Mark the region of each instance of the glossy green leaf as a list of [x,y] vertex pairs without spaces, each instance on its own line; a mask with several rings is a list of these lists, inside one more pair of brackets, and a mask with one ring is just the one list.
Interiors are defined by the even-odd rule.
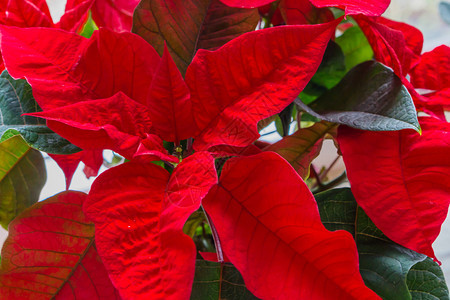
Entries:
[[407,283],[411,293],[413,300],[449,300],[449,293],[442,270],[437,263],[428,257],[423,261],[419,262],[412,267],[409,272],[407,278]]
[[[415,265],[425,260],[426,256],[401,246],[389,240],[373,223],[357,204],[349,188],[331,190],[315,195],[323,224],[328,230],[346,230],[354,235],[360,257],[360,272],[366,284],[384,299],[429,299],[412,297],[417,287],[422,287],[422,294],[438,291],[448,296],[448,291],[444,293],[446,289],[445,282],[442,275],[438,276],[440,280],[433,281],[417,275],[416,268],[430,274],[435,272],[435,265],[425,264]],[[443,298],[429,298],[433,299],[445,299]],[[407,285],[407,275],[409,279]]]
[[33,98],[31,86],[24,79],[14,80],[6,70],[0,75],[0,137],[7,135],[3,140],[16,134],[20,134],[28,144],[32,147],[42,151],[54,154],[69,154],[77,152],[81,150],[49,129],[45,124],[45,120],[30,116],[21,116],[25,113],[31,113],[41,111],[34,98]]
[[162,55],[165,43],[176,64],[183,75],[198,49],[214,50],[241,34],[254,30],[259,20],[258,9],[246,9],[229,7],[217,0],[142,0],[136,9],[134,15],[132,31],[145,39]]
[[373,59],[373,51],[364,34],[359,27],[353,26],[355,27],[348,28],[340,37],[336,38],[336,42],[341,48],[345,57],[345,64],[348,71],[355,66],[365,61]]
[[41,190],[46,181],[46,173],[44,160],[40,152],[31,148],[20,136],[15,136],[0,143],[0,223],[5,229],[12,220],[25,209],[38,201]]
[[88,19],[84,25],[80,34],[82,36],[88,38],[90,38],[95,30],[99,29],[92,18],[91,12],[89,12],[89,16]]
[[245,300],[258,299],[251,292],[247,290],[241,275],[237,269],[231,263],[219,263],[202,260],[197,260],[196,263],[195,275],[191,297],[192,300],[207,300],[222,299]]
[[295,101],[299,106],[307,112],[314,116],[326,121],[347,125],[354,128],[373,131],[394,131],[404,129],[413,129],[420,132],[420,127],[417,117],[416,110],[411,97],[407,89],[402,84],[401,80],[394,73],[391,69],[375,61],[369,61],[358,65],[348,72],[344,78],[333,88],[323,94],[318,99],[308,106],[300,101]]

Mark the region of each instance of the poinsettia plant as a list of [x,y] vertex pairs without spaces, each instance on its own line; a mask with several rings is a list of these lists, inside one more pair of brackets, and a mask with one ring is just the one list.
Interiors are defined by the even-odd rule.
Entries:
[[[54,23],[44,0],[0,0],[0,31],[2,60],[0,82],[0,223],[10,231],[1,253],[0,293],[4,299],[419,299],[425,294],[436,299],[449,299],[449,293],[432,245],[446,216],[450,200],[450,126],[444,115],[450,107],[450,47],[443,46],[422,54],[423,37],[419,30],[409,25],[381,17],[391,1],[265,0],[143,0],[139,1],[68,0],[61,21]],[[67,190],[79,162],[84,162],[86,176],[97,176],[105,148],[123,159],[98,176],[88,194],[69,190],[37,203],[46,176],[41,151],[55,159],[66,175]],[[327,138],[334,139],[347,171],[335,179],[329,179],[312,164]],[[274,121],[283,138],[270,144],[261,140],[260,131]],[[333,188],[347,178],[351,188]]]

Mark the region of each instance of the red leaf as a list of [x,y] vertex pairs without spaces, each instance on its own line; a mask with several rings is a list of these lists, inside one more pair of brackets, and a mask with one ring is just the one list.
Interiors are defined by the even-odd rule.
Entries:
[[[360,15],[354,17],[357,22],[366,36],[374,52],[375,59],[384,64],[392,68],[397,75],[402,78],[408,73],[414,62],[418,59],[418,55],[413,51],[418,51],[420,42],[419,41],[423,38],[420,31],[411,26],[382,18],[371,18]],[[400,30],[405,30],[407,29],[411,31],[406,35]],[[413,40],[407,43],[406,38]]]
[[76,153],[67,155],[63,155],[49,154],[50,157],[55,160],[59,167],[62,169],[66,179],[66,190],[68,190],[70,186],[73,176],[78,166],[81,161],[85,163],[84,172],[87,178],[94,176],[97,176],[99,170],[103,162],[102,150],[85,150]]
[[65,7],[65,12],[58,23],[55,26],[55,27],[74,32],[80,29],[82,25],[86,22],[87,18],[87,14],[89,10],[94,2],[94,0],[68,0]]
[[424,53],[421,57],[418,65],[414,67],[411,73],[411,83],[417,88],[423,88],[438,91],[446,88],[450,88],[450,47],[442,45],[429,52]]
[[98,27],[104,27],[116,32],[131,31],[133,14],[134,11],[140,0],[95,0],[94,4],[92,8],[92,17]]
[[54,27],[54,26],[47,4],[45,0],[30,0],[26,1],[8,0],[3,2],[0,10],[3,10],[5,12],[5,16],[4,21],[0,24],[4,24],[9,26],[24,27]]
[[226,5],[231,7],[250,8],[258,7],[263,6],[272,2],[274,2],[274,0],[219,0]]
[[188,88],[167,49],[166,47],[160,63],[156,69],[153,81],[149,91],[148,106],[150,116],[153,123],[155,132],[166,141],[174,142],[179,145],[180,140],[186,139],[193,136],[196,130],[196,126],[192,114],[192,104],[190,100],[190,93]]
[[313,5],[320,8],[323,7],[337,7],[345,9],[345,15],[350,15],[361,14],[369,16],[379,16],[385,12],[390,3],[390,0],[309,0]]
[[333,13],[327,8],[317,8],[311,4],[310,0],[282,0],[279,5],[280,10],[284,20],[289,25],[315,24],[325,23],[334,20]]
[[0,293],[3,299],[120,299],[107,274],[94,245],[94,225],[88,222],[82,211],[82,204],[86,197],[84,193],[69,191],[52,197],[36,204],[25,211],[10,223],[8,237],[2,249],[2,267],[0,277]]
[[[296,98],[318,68],[327,44],[341,19],[330,23],[311,26],[283,26],[261,30],[245,34],[233,40],[214,52],[199,50],[193,61],[189,67],[186,76],[186,81],[191,91],[194,118],[199,129],[193,146],[200,151],[216,145],[227,145],[242,147],[247,146],[259,137],[256,124],[260,120],[279,112]],[[207,86],[203,82],[210,82]]]
[[[77,35],[53,29],[37,28],[22,29],[9,27],[0,27],[2,36],[2,49],[5,63],[11,75],[16,78],[22,78],[26,76],[33,89],[33,94],[36,100],[43,110],[59,107],[86,100],[108,98],[121,91],[137,102],[146,104],[148,92],[154,72],[153,67],[159,64],[160,58],[153,48],[140,37],[130,33],[117,34],[105,29],[96,31],[93,37],[89,40]],[[20,60],[15,59],[20,56]]]
[[254,9],[250,10],[246,9],[231,8],[224,5],[218,0],[142,0],[137,8],[134,16],[133,31],[141,36],[162,55],[165,43],[166,44],[176,64],[183,75],[198,49],[214,50],[236,37],[246,32],[254,30],[259,20],[258,10]]
[[182,232],[182,227],[191,213],[198,208],[203,197],[217,180],[212,158],[205,153],[197,153],[180,163],[170,178],[167,171],[153,164],[145,164],[138,162],[130,162],[103,172],[94,183],[84,208],[88,215],[96,224],[96,242],[98,249],[112,280],[124,299],[189,299],[194,275],[196,250],[193,240]]
[[[111,98],[85,101],[41,112],[30,114],[34,116],[46,119],[48,127],[80,148],[94,150],[110,149],[130,159],[134,156],[142,140],[146,139],[150,136],[151,128],[151,124],[149,114],[146,107],[132,100],[120,92]],[[159,146],[154,144],[152,146],[156,146],[161,158],[167,158],[170,162],[175,158],[168,155],[162,145],[162,140],[159,139]]]
[[355,243],[349,233],[342,231],[330,232],[323,227],[314,198],[306,185],[288,163],[275,153],[267,152],[250,157],[229,159],[223,168],[218,185],[213,187],[203,202],[204,207],[210,216],[217,230],[224,250],[230,260],[243,276],[247,288],[258,298],[268,299],[380,299],[377,295],[365,286],[359,273],[358,256]]
[[422,135],[412,131],[378,132],[360,131],[346,127],[339,127],[338,139],[343,156],[352,190],[358,203],[364,210],[377,227],[381,229],[385,235],[394,241],[408,248],[435,258],[431,245],[438,235],[442,223],[446,217],[450,199],[450,183],[448,176],[450,169],[450,124],[429,117],[419,119],[423,131]]

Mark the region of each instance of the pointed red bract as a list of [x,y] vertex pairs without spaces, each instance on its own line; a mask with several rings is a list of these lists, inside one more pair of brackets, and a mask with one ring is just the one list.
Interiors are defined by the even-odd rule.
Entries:
[[306,299],[310,300],[321,299],[380,299],[377,295],[365,286],[360,274],[356,246],[350,234],[344,231],[330,232],[323,227],[314,198],[306,185],[288,163],[275,153],[267,152],[250,157],[229,159],[223,168],[218,185],[213,187],[202,203],[217,230],[224,250],[230,260],[243,276],[247,288],[256,296],[263,299]]
[[[417,52],[421,46],[422,35],[420,31],[409,25],[402,23],[396,22],[382,18],[372,18],[359,15],[354,17],[357,22],[366,36],[374,52],[375,59],[380,62],[392,68],[399,77],[404,78],[418,58]],[[407,39],[412,41],[407,43]],[[404,34],[403,30],[408,33]]]
[[66,180],[66,190],[68,190],[70,186],[73,176],[80,162],[84,162],[85,166],[84,168],[84,172],[87,178],[97,176],[99,170],[103,162],[102,150],[84,150],[73,154],[65,155],[48,154],[58,165],[62,170],[65,176]]
[[310,0],[313,5],[320,8],[323,7],[337,7],[345,9],[345,15],[350,15],[361,14],[369,16],[378,16],[382,15],[390,4],[390,0]]
[[92,17],[95,22],[97,26],[107,28],[116,32],[131,31],[132,23],[132,19],[134,10],[138,4],[140,0],[96,0],[92,8]]
[[154,129],[157,134],[166,141],[175,142],[177,145],[182,140],[193,136],[196,131],[196,126],[192,114],[192,104],[190,100],[190,92],[180,72],[177,68],[166,46],[160,63],[157,67],[154,76],[149,92],[147,105],[151,119],[154,125]]
[[[30,115],[46,119],[48,127],[80,148],[93,150],[110,149],[130,159],[134,156],[141,142],[150,136],[151,128],[151,123],[148,111],[146,107],[132,100],[120,92],[111,98],[85,101],[42,112],[34,113]],[[162,141],[160,138],[158,143],[155,143],[149,148],[160,151],[159,157],[172,161],[176,158],[168,155],[162,145]],[[154,141],[159,140],[156,136]]]
[[328,42],[334,33],[340,19],[330,23],[311,26],[282,26],[257,31],[245,34],[233,40],[214,52],[198,50],[197,54],[186,73],[186,81],[191,91],[194,118],[197,124],[199,131],[196,136],[194,147],[199,150],[204,150],[217,145],[227,145],[241,147],[247,146],[259,137],[256,124],[260,120],[279,112],[292,102],[306,85],[317,69],[319,65]]
[[192,239],[182,232],[182,228],[189,215],[198,208],[203,197],[217,180],[212,157],[205,153],[198,153],[183,161],[169,178],[169,173],[157,165],[138,162],[129,162],[102,173],[93,185],[84,209],[96,225],[96,244],[112,280],[124,299],[189,299],[194,275],[196,250]]
[[352,190],[357,202],[364,210],[377,227],[381,229],[385,235],[394,241],[408,248],[435,258],[433,250],[431,246],[439,233],[441,225],[445,219],[450,201],[450,181],[448,180],[450,172],[450,124],[429,117],[419,119],[423,131],[421,135],[413,131],[408,130],[393,132],[377,132],[361,131],[345,127],[339,127],[338,139],[343,156]]
[[289,25],[314,24],[325,23],[334,20],[333,12],[327,8],[317,8],[311,4],[310,0],[282,0],[279,5],[280,10],[284,20]]
[[65,12],[58,23],[54,26],[57,28],[60,28],[65,30],[74,32],[81,29],[82,26],[87,20],[88,15],[87,14],[92,5],[96,0],[68,0],[65,7]]
[[442,45],[429,52],[424,53],[421,57],[418,65],[411,71],[411,83],[417,88],[423,88],[438,91],[446,88],[450,88],[450,47]]
[[[33,94],[40,107],[45,110],[91,99],[97,99],[108,98],[121,91],[139,103],[146,104],[148,92],[153,76],[155,65],[159,64],[160,58],[154,49],[139,36],[129,33],[114,33],[105,29],[97,31],[91,39],[86,39],[80,36],[55,29],[33,28],[22,29],[9,27],[1,27],[2,41],[2,49],[5,63],[11,75],[16,78],[26,77],[33,89]],[[17,60],[18,55],[21,59]]]
[[86,197],[84,193],[69,191],[52,197],[36,204],[25,211],[10,223],[8,237],[2,249],[2,266],[0,276],[0,294],[2,299],[102,299],[106,300],[121,299],[111,282],[94,245],[94,225],[88,222],[82,211],[82,205]]

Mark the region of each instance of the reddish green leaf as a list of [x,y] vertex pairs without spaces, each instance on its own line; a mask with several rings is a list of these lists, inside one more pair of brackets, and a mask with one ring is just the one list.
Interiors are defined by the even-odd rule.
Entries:
[[310,0],[281,0],[279,6],[279,8],[285,22],[289,25],[314,24],[326,23],[334,19],[333,13],[327,8],[317,8],[311,4]]
[[153,81],[149,92],[148,107],[150,116],[154,126],[154,129],[160,137],[167,141],[175,142],[177,145],[182,140],[193,136],[196,130],[196,126],[192,114],[192,104],[190,100],[190,94],[189,90],[166,47],[160,63],[156,69]]
[[309,175],[311,161],[318,156],[320,152],[324,136],[336,127],[336,124],[323,121],[307,128],[300,129],[291,135],[283,138],[283,139],[265,148],[264,151],[272,151],[277,153],[289,162],[303,179],[306,179]]
[[0,224],[6,229],[10,221],[12,220],[25,209],[38,201],[40,193],[47,179],[44,160],[40,152],[30,147],[19,134],[5,140],[0,143]]
[[353,193],[358,203],[383,233],[394,241],[408,248],[435,258],[431,245],[439,233],[441,225],[446,217],[450,199],[450,182],[447,177],[450,172],[450,124],[429,117],[419,119],[422,129],[422,135],[412,131],[378,132],[359,131],[348,127],[340,127],[338,137],[340,147],[346,166]]
[[267,152],[250,157],[229,159],[222,170],[219,184],[213,187],[203,202],[204,207],[210,216],[218,232],[222,246],[229,259],[241,273],[248,289],[260,299],[380,299],[377,295],[365,286],[358,270],[358,256],[355,243],[349,233],[343,231],[329,232],[322,225],[315,200],[305,184],[291,166],[275,153]]
[[212,157],[206,153],[197,153],[182,161],[169,178],[169,173],[159,166],[137,162],[130,162],[113,168],[101,174],[93,185],[84,209],[87,214],[96,224],[96,244],[112,280],[124,299],[188,299],[191,291],[194,274],[196,253],[194,243],[191,238],[183,233],[182,228],[189,215],[200,206],[200,201],[217,180]]
[[[200,50],[189,67],[186,76],[186,81],[191,91],[194,118],[197,124],[199,131],[196,137],[194,147],[199,150],[203,150],[213,146],[226,144],[241,147],[247,146],[259,137],[257,130],[257,122],[280,111],[294,100],[312,77],[319,66],[328,42],[333,35],[340,19],[330,23],[312,26],[283,26],[260,30],[242,35],[214,52]],[[204,82],[210,82],[206,87]]]
[[165,42],[176,64],[183,75],[198,49],[214,50],[236,37],[246,32],[254,30],[259,20],[259,16],[256,9],[251,10],[226,7],[217,0],[142,0],[138,6],[134,18],[133,31],[145,39],[162,55]]
[[92,17],[97,25],[98,26],[107,28],[116,32],[131,31],[133,15],[135,9],[139,2],[139,0],[95,0],[94,4],[92,8]]
[[345,15],[350,15],[361,14],[369,16],[379,16],[385,12],[390,3],[390,0],[310,0],[313,5],[320,8],[323,7],[337,7],[345,9]]
[[6,299],[120,299],[107,274],[94,245],[94,225],[88,222],[82,211],[82,204],[86,197],[84,193],[69,191],[52,197],[36,204],[23,213],[10,224],[8,237],[2,249],[2,267],[0,275],[0,294]]

